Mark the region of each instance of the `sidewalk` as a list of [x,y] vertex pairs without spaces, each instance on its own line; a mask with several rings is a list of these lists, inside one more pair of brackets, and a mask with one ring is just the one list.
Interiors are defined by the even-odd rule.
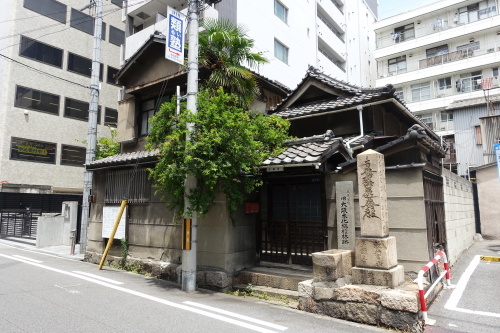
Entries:
[[82,261],[85,255],[79,253],[79,244],[75,244],[75,255],[70,255],[70,246],[61,245],[59,246],[53,246],[41,248],[36,248],[36,240],[26,238],[10,237],[0,238],[0,244],[2,244],[35,252],[42,253],[73,260]]

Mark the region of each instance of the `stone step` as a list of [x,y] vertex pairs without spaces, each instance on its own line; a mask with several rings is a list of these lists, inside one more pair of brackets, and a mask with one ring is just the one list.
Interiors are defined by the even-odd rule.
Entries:
[[[296,300],[298,299],[298,291],[289,290],[285,289],[281,289],[264,286],[256,286],[252,285],[251,290],[252,292],[260,294],[266,294],[270,296],[281,297],[281,296],[285,296],[291,299]],[[238,290],[246,292],[248,292],[248,285],[242,284],[238,284],[240,285],[235,285],[233,286],[233,290]]]
[[233,279],[233,285],[247,285],[267,287],[286,290],[297,291],[299,282],[306,280],[312,279],[312,268],[309,270],[300,270],[287,268],[269,267],[258,266],[253,268],[241,271],[239,275]]

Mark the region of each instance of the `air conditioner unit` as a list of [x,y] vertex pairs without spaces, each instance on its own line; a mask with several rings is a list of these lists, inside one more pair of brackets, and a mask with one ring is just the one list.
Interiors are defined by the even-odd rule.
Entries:
[[487,52],[489,53],[494,52],[494,48],[491,48],[487,49]]

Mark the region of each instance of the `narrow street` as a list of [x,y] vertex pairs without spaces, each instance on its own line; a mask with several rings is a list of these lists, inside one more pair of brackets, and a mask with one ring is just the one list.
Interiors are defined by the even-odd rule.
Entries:
[[108,268],[98,271],[96,265],[52,256],[0,244],[0,326],[3,332],[249,332],[351,332],[384,331],[373,327],[337,320],[267,303],[253,298],[245,298],[207,291],[201,291],[190,294],[182,292],[179,285],[126,272]]

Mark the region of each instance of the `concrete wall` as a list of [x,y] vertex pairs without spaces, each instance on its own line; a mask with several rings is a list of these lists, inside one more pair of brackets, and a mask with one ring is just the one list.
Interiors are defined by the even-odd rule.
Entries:
[[[418,272],[428,261],[427,233],[422,176],[422,168],[410,168],[397,170],[386,170],[388,208],[390,235],[396,237],[399,264],[403,265],[406,271]],[[360,216],[357,179],[355,171],[345,175],[337,174],[331,174],[327,176],[326,185],[328,240],[328,249],[337,249],[337,232],[335,186],[335,181],[354,181],[354,196],[356,236],[360,236]]]
[[71,246],[71,230],[76,230],[77,226],[78,212],[78,202],[63,202],[61,212],[61,214],[56,216],[42,216],[38,218],[36,244],[37,247],[43,247],[63,245]]
[[498,176],[498,172],[496,164],[476,170],[476,176],[478,188],[479,205],[481,225],[481,234],[486,239],[500,239],[500,223],[499,219],[500,213],[500,206],[497,199],[500,192],[500,182]]
[[475,221],[472,185],[469,181],[443,168],[443,172],[445,211],[445,223],[447,242],[447,254],[449,262],[452,264],[459,258],[462,253],[473,244],[475,232]]
[[[198,218],[198,240],[197,265],[231,272],[255,265],[255,214],[248,215],[241,212],[236,214],[234,226],[228,216],[224,196],[219,193],[214,204],[207,215],[202,218]],[[182,224],[166,206],[166,202],[152,190],[152,198],[149,204],[128,204],[128,222],[126,230],[130,257],[156,260],[174,263],[181,263],[182,259],[181,241],[182,235]],[[94,176],[94,190],[97,202],[91,206],[91,211],[87,252],[103,253],[105,245],[102,235],[102,213],[104,204],[105,176],[105,171],[95,171]],[[112,248],[110,255],[121,256],[121,247],[117,245]]]

